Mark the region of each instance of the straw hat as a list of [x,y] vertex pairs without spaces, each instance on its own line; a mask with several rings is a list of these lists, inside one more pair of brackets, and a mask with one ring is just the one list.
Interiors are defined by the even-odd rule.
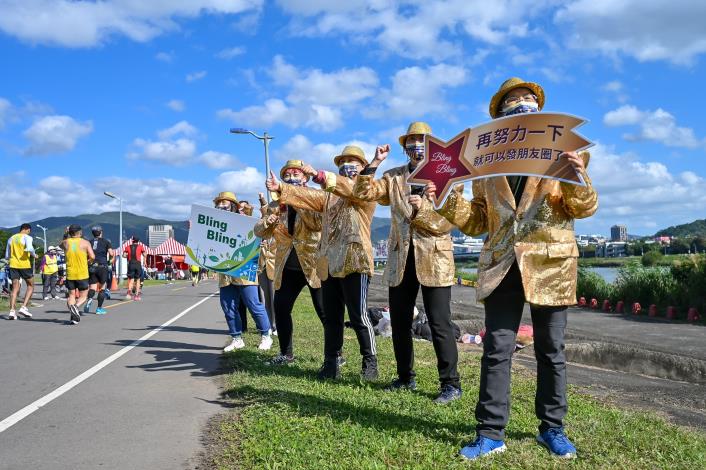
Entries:
[[[283,180],[284,174],[287,169],[297,169],[302,170],[305,165],[303,161],[301,160],[288,160],[285,164],[281,169],[280,172],[280,176]],[[309,177],[310,176],[306,175],[305,176],[308,181]]]
[[229,201],[235,204],[238,204],[238,201],[234,193],[229,191],[223,191],[225,192],[220,192],[213,200],[214,204],[215,204],[219,201],[224,200]]
[[526,88],[532,91],[532,92],[537,98],[539,110],[543,108],[545,101],[545,95],[543,89],[539,84],[531,82],[526,82],[520,78],[512,77],[504,82],[496,93],[492,98],[489,107],[489,113],[492,118],[498,117],[501,103],[506,94],[515,89],[520,88]]
[[353,145],[347,145],[343,150],[341,154],[334,157],[334,165],[339,166],[340,160],[344,157],[353,157],[359,160],[364,167],[369,164],[365,157],[364,151],[360,147]]
[[399,137],[399,142],[402,147],[405,147],[405,142],[407,137],[411,135],[428,135],[432,134],[432,130],[430,126],[425,122],[417,121],[410,124],[408,128],[407,133]]

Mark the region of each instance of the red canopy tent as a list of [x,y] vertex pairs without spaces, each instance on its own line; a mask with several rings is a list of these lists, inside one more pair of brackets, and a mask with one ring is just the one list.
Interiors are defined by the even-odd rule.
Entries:
[[[121,256],[124,251],[132,244],[132,240],[127,240],[122,246],[122,247],[115,248],[115,256]],[[148,246],[141,242],[138,242],[138,245],[142,246],[145,251],[146,256],[147,255],[153,255],[154,251],[148,247]]]
[[186,253],[185,246],[172,238],[169,238],[153,250],[153,254],[155,258],[155,264],[158,270],[163,271],[164,269],[164,256],[169,255],[174,262],[174,268],[177,269],[184,270],[188,269],[188,265],[184,262]]

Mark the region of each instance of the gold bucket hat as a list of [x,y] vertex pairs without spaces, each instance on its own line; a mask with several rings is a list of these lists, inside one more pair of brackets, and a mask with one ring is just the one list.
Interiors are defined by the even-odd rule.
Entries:
[[224,200],[229,201],[235,204],[239,204],[235,194],[233,192],[227,191],[223,191],[225,192],[220,192],[213,200],[214,204],[215,204],[219,201]]
[[[305,165],[303,161],[301,160],[296,160],[292,159],[294,160],[288,160],[285,164],[281,169],[280,172],[280,176],[283,180],[284,174],[287,169],[297,169],[302,170]],[[307,181],[309,180],[309,176],[308,175],[304,175]]]
[[431,135],[432,131],[431,127],[425,122],[420,121],[416,121],[411,123],[408,128],[407,133],[399,137],[399,142],[402,147],[405,147],[405,142],[407,137],[411,135]]
[[364,151],[360,147],[353,145],[347,145],[343,150],[341,154],[334,157],[334,163],[336,166],[340,166],[339,161],[344,157],[353,157],[359,160],[364,167],[369,164],[365,156]]
[[545,102],[545,95],[543,89],[539,84],[531,82],[527,82],[517,77],[513,77],[503,82],[499,89],[492,98],[489,107],[489,113],[492,118],[498,117],[501,102],[505,95],[514,89],[521,88],[526,88],[532,91],[532,93],[537,97],[538,107],[541,112]]

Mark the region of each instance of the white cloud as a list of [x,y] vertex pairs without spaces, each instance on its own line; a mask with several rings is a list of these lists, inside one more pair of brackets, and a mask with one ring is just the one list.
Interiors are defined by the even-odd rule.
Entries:
[[620,81],[615,80],[607,83],[602,87],[603,90],[611,92],[620,92],[623,90],[624,86]]
[[158,131],[157,136],[162,140],[166,140],[174,137],[178,135],[188,136],[192,136],[197,133],[197,129],[186,121],[182,120],[175,124],[169,128]]
[[134,140],[133,145],[138,151],[129,153],[128,157],[132,159],[139,159],[157,161],[174,165],[183,165],[191,161],[196,151],[196,145],[193,140],[182,138],[171,141],[151,141],[138,138]]
[[215,57],[221,59],[226,60],[230,60],[236,57],[245,53],[246,51],[245,47],[239,46],[228,48],[222,50],[215,54]]
[[444,64],[437,64],[424,68],[415,66],[402,69],[396,72],[392,78],[392,87],[382,91],[378,100],[383,106],[374,106],[364,114],[374,117],[408,118],[448,112],[450,108],[449,104],[445,102],[445,90],[450,87],[457,87],[469,81],[469,75],[465,68],[460,66]]
[[239,165],[239,163],[237,159],[231,155],[226,153],[213,151],[206,151],[199,156],[199,161],[210,168],[215,169],[227,169]]
[[198,71],[191,73],[187,74],[185,78],[188,83],[189,81],[189,83],[203,79],[207,74],[207,71]]
[[185,110],[185,105],[183,101],[182,100],[172,99],[166,103],[166,106],[173,110],[177,112],[181,112]]
[[706,2],[689,0],[624,0],[620,1],[606,0],[575,0],[562,7],[555,15],[555,21],[561,26],[569,25],[572,29],[572,44],[575,48],[596,50],[613,55],[620,53],[634,57],[640,61],[664,60],[678,64],[690,64],[697,56],[706,52],[706,38],[703,25],[706,24]]
[[659,142],[670,147],[697,148],[706,146],[706,139],[700,139],[695,136],[693,129],[677,126],[676,119],[672,114],[660,108],[654,111],[641,110],[631,105],[624,105],[605,114],[603,120],[605,124],[612,127],[632,125],[639,125],[639,132],[635,134],[625,134],[624,139],[632,141],[648,140]]
[[156,54],[155,57],[158,60],[167,63],[169,63],[173,62],[175,55],[173,52],[165,52],[163,51]]
[[23,134],[25,138],[29,141],[29,146],[24,151],[24,155],[43,155],[64,153],[73,149],[79,139],[88,135],[93,131],[93,125],[91,121],[87,121],[82,123],[75,120],[72,117],[63,115],[51,115],[35,119],[33,123]]
[[233,14],[260,10],[263,0],[154,0],[139,2],[132,0],[119,0],[94,2],[66,0],[3,0],[0,4],[2,11],[0,18],[0,31],[33,44],[45,44],[69,47],[93,47],[104,43],[114,36],[124,36],[134,41],[145,42],[165,32],[179,29],[178,19],[199,17],[203,14]]
[[306,127],[323,131],[331,131],[341,127],[343,123],[341,114],[339,110],[327,106],[312,104],[304,104],[292,107],[280,99],[269,99],[261,106],[250,106],[237,111],[228,108],[219,110],[217,114],[220,118],[227,119],[238,126],[268,128],[276,124],[281,124],[291,128]]
[[512,38],[524,37],[530,34],[529,20],[544,14],[547,8],[556,2],[552,0],[534,1],[531,10],[521,0],[499,0],[492,2],[481,0],[454,0],[427,2],[405,0],[393,2],[376,0],[359,0],[344,2],[328,2],[293,0],[278,0],[278,4],[287,12],[296,16],[289,29],[295,34],[306,36],[344,36],[346,40],[355,43],[376,43],[383,51],[415,59],[445,60],[463,53],[460,41],[466,37],[484,43],[496,46],[506,46]]
[[702,177],[690,171],[675,175],[662,162],[643,162],[635,154],[617,154],[613,148],[599,143],[591,149],[592,157],[588,168],[588,172],[599,195],[599,210],[592,218],[577,222],[577,231],[597,233],[618,222],[626,223],[630,233],[643,234],[654,234],[656,228],[692,221],[700,217],[706,204],[706,186]]
[[252,203],[257,200],[257,194],[264,191],[266,176],[254,167],[246,167],[245,169],[233,171],[229,171],[222,173],[217,179],[216,184],[218,191],[233,191],[240,200],[247,200]]

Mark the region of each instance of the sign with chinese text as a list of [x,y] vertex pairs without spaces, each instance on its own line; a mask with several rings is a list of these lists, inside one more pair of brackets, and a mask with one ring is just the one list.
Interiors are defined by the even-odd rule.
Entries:
[[260,248],[260,239],[254,235],[253,229],[259,219],[247,216],[200,205],[192,205],[190,220],[190,227],[186,249],[186,262],[218,273],[251,281],[256,281]]
[[586,122],[582,119],[568,114],[554,113],[528,113],[496,119],[483,125],[465,131],[446,144],[431,136],[427,140],[424,160],[407,180],[412,184],[425,184],[433,180],[437,188],[435,204],[437,208],[443,204],[453,185],[463,181],[505,175],[522,175],[556,179],[574,184],[585,185],[583,179],[564,158],[558,158],[562,152],[583,150],[593,144],[573,130]]

